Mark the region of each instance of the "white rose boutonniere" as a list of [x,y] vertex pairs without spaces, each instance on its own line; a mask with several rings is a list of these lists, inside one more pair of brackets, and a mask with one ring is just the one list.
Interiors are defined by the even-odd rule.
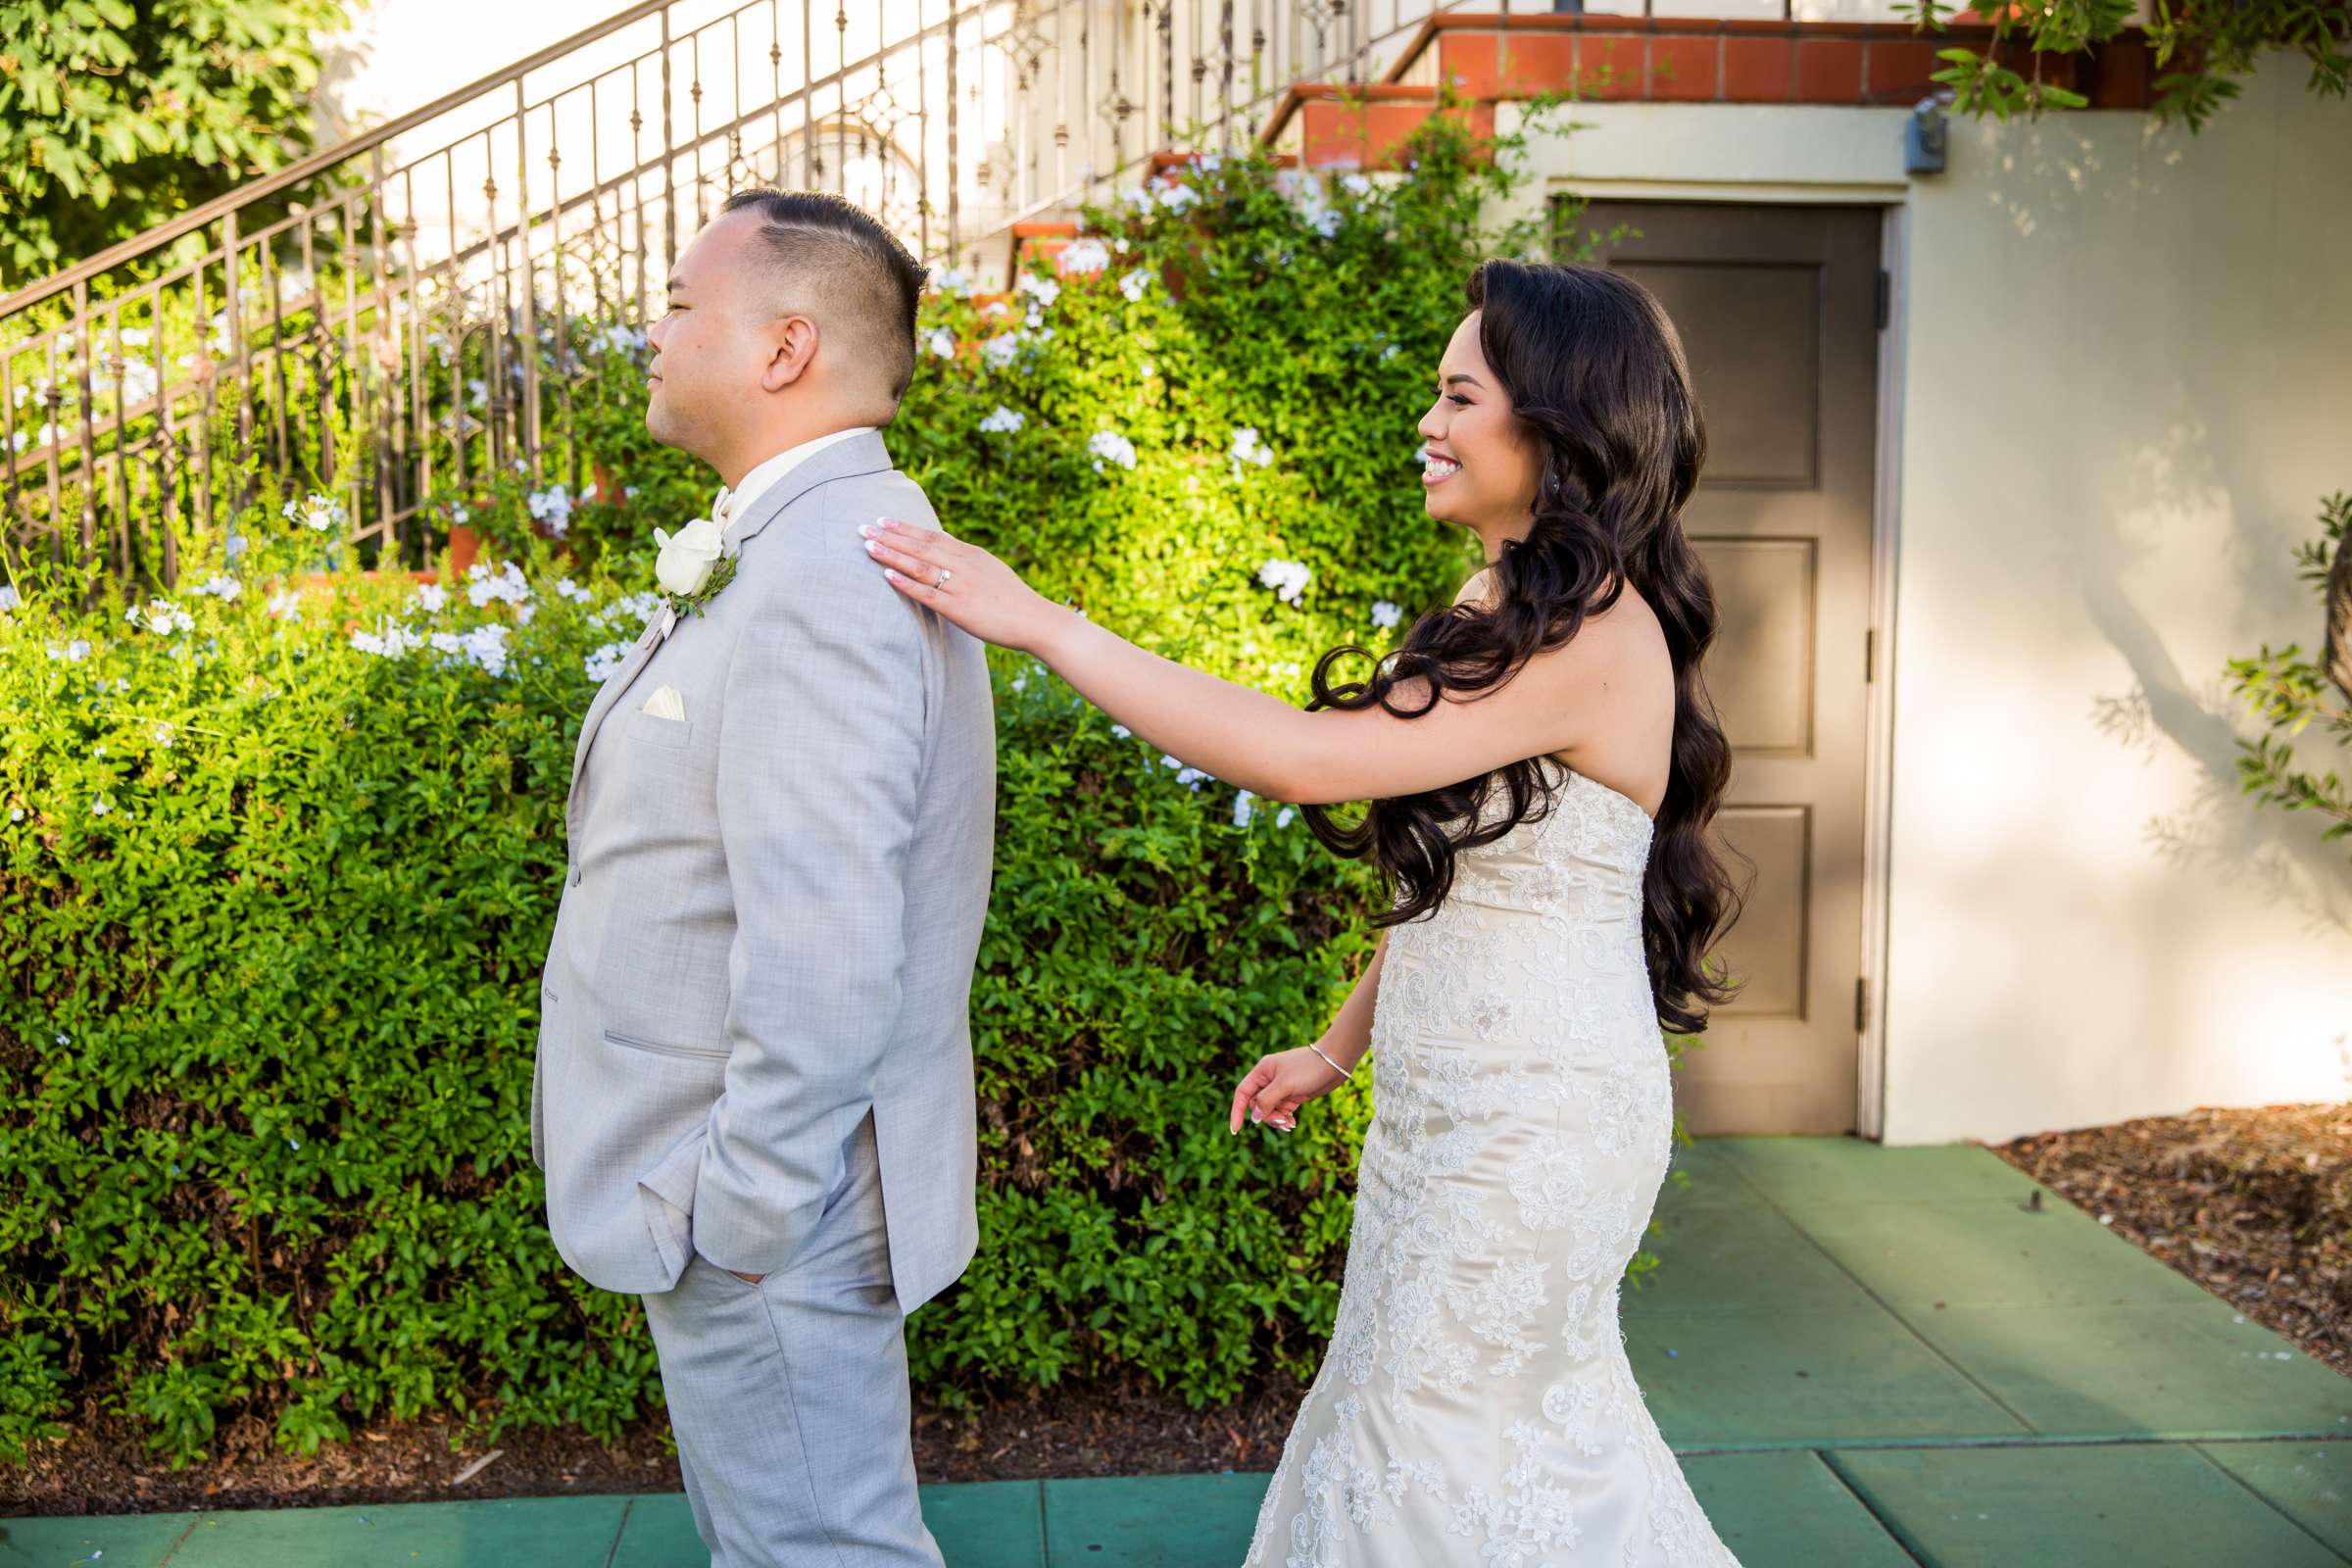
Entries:
[[736,558],[723,553],[720,527],[714,519],[704,516],[687,524],[672,536],[658,526],[653,532],[659,552],[655,570],[661,598],[675,617],[699,612],[730,580],[737,566]]

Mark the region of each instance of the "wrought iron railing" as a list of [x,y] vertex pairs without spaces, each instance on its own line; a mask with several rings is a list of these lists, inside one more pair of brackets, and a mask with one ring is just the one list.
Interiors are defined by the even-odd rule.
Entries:
[[1000,258],[1013,222],[1073,207],[1160,146],[1246,138],[1286,85],[1376,75],[1378,52],[1455,0],[890,0],[874,3],[759,0],[689,27],[685,0],[647,0],[433,103],[311,157],[0,300],[0,499],[12,551],[101,555],[125,580],[174,581],[183,530],[242,514],[270,484],[334,495],[363,548],[419,559],[431,503],[514,469],[578,486],[580,455],[564,436],[588,334],[648,319],[678,249],[731,188],[757,181],[836,190],[869,206],[930,263],[968,267]]

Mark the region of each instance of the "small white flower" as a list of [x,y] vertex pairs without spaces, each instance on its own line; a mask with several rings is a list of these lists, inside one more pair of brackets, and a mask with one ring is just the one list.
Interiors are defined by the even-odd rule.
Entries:
[[[500,623],[485,623],[456,637],[456,652],[476,664],[493,676],[504,675],[509,664],[510,653],[507,644],[510,628]],[[436,634],[435,643],[449,634]]]
[[1182,214],[1198,201],[1198,193],[1188,184],[1169,182],[1155,182],[1165,184],[1165,188],[1158,193],[1158,203],[1163,210],[1171,214]]
[[1253,812],[1253,792],[1244,789],[1239,791],[1234,805],[1232,820],[1235,827],[1246,828],[1251,819]]
[[45,652],[51,660],[76,663],[85,661],[90,656],[91,646],[86,640],[76,638],[63,644],[52,643],[47,645]]
[[1277,829],[1287,827],[1296,813],[1292,807],[1284,806],[1277,815],[1275,824]]
[[1271,464],[1273,457],[1271,450],[1262,443],[1255,427],[1241,427],[1235,432],[1229,455],[1237,464],[1244,463],[1252,463],[1262,467]]
[[271,596],[267,602],[268,612],[274,617],[293,616],[299,606],[299,594],[292,590],[285,590]]
[[1009,689],[1013,692],[1018,693],[1024,691],[1027,683],[1027,676],[1015,676],[1009,683]]
[[19,591],[14,585],[0,584],[0,612],[13,612],[21,607],[22,601]]
[[1000,404],[993,413],[980,421],[978,429],[985,433],[1010,433],[1020,431],[1025,423],[1025,417],[1021,413]]
[[312,492],[299,501],[287,501],[281,510],[281,514],[288,520],[321,533],[338,530],[345,520],[343,509],[338,502],[321,493]]
[[944,359],[953,359],[956,353],[956,338],[947,328],[933,329],[926,340],[926,347],[934,356]]
[[1181,769],[1185,766],[1180,760],[1169,754],[1162,754],[1159,760],[1159,764],[1165,767]]
[[1109,265],[1110,256],[1107,248],[1099,238],[1081,237],[1064,246],[1056,259],[1058,270],[1065,275],[1072,273],[1088,275],[1100,272]]
[[1278,599],[1295,607],[1299,604],[1303,590],[1311,578],[1311,569],[1300,563],[1275,558],[1262,563],[1258,572],[1259,583],[1276,591]]
[[376,657],[391,659],[399,658],[424,645],[424,636],[385,615],[379,618],[378,629],[373,632],[357,628],[350,633],[349,643],[354,649]]
[[574,501],[564,483],[556,483],[544,489],[530,492],[525,500],[533,519],[546,523],[553,536],[564,537]]
[[1024,273],[1015,281],[1015,293],[1026,295],[1035,300],[1040,308],[1051,308],[1057,299],[1062,286],[1053,279],[1032,273]]
[[1176,783],[1198,790],[1201,783],[1209,780],[1211,776],[1202,770],[1189,766],[1180,769],[1176,776]]
[[972,283],[959,269],[950,268],[936,274],[935,285],[942,294],[959,297],[971,293]]
[[159,722],[152,727],[151,738],[157,747],[168,750],[174,745],[175,732],[172,725]]
[[657,614],[662,607],[661,595],[653,590],[644,590],[637,593],[621,597],[592,617],[599,626],[611,626],[634,621],[640,628]]
[[451,521],[457,525],[464,525],[469,521],[469,511],[465,506],[454,506],[451,510]]
[[1089,449],[1095,456],[1095,468],[1101,472],[1104,463],[1114,463],[1131,471],[1136,467],[1136,452],[1132,442],[1116,431],[1097,431],[1089,440]]
[[415,594],[416,608],[426,613],[439,613],[447,605],[447,590],[439,583],[420,584]]
[[14,823],[23,821],[25,814],[22,808],[12,808],[9,816],[9,820]]
[[1374,626],[1384,629],[1392,628],[1397,624],[1401,617],[1401,608],[1394,602],[1382,600],[1374,602],[1370,613]]
[[1126,299],[1131,303],[1140,302],[1149,289],[1152,279],[1151,270],[1146,267],[1140,267],[1120,276],[1119,288]]
[[1350,172],[1343,175],[1340,181],[1341,185],[1351,194],[1360,198],[1369,195],[1372,189],[1371,182],[1363,174]]
[[1025,334],[1017,331],[989,339],[981,344],[980,355],[984,365],[993,369],[1002,369],[1009,366],[1018,356],[1026,340]]
[[483,564],[478,563],[469,567],[467,573],[467,598],[477,608],[482,608],[494,601],[505,601],[519,606],[528,605],[532,594],[518,564],[508,561],[496,574]]
[[193,624],[192,618],[184,609],[168,599],[156,598],[144,607],[133,606],[126,609],[125,619],[135,626],[143,626],[151,632],[162,635],[190,630]]
[[588,655],[584,662],[586,677],[600,685],[618,671],[633,646],[626,642],[614,642],[603,646]]
[[111,801],[106,796],[100,796],[93,800],[90,812],[94,815],[102,816],[110,813],[113,808]]
[[217,597],[225,602],[236,600],[241,595],[242,585],[236,578],[223,574],[215,574],[192,590],[197,593]]
[[594,596],[592,590],[580,585],[568,578],[558,578],[554,588],[560,598],[579,602],[587,602],[592,600]]
[[1400,351],[1400,345],[1392,343],[1385,348],[1379,357],[1380,363],[1385,363],[1396,357]]
[[1111,727],[1111,732],[1116,739],[1123,740],[1131,738],[1133,733],[1130,728],[1122,724],[1113,723]]

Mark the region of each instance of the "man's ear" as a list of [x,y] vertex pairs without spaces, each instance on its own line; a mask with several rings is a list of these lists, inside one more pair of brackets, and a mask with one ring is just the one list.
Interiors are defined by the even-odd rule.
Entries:
[[812,319],[805,316],[794,315],[784,318],[770,327],[770,357],[762,368],[761,384],[764,390],[774,392],[796,382],[808,370],[818,348],[818,327]]

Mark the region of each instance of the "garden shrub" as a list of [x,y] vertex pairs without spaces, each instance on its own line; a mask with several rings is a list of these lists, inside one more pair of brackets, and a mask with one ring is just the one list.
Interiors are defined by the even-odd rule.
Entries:
[[[555,1255],[526,1141],[537,988],[564,861],[562,816],[574,736],[597,681],[649,611],[650,527],[703,506],[711,481],[643,436],[640,338],[610,323],[569,408],[604,481],[588,502],[514,476],[447,503],[488,537],[483,561],[425,582],[337,557],[335,502],[270,488],[236,534],[186,533],[179,590],[123,605],[71,574],[24,575],[0,600],[0,1451],[13,1457],[96,1411],[128,1417],[174,1463],[205,1455],[236,1419],[305,1452],[381,1419],[451,1414],[484,1442],[516,1425],[565,1423],[608,1438],[661,1397],[637,1300],[586,1287]],[[1153,754],[1024,657],[992,654],[1001,741],[996,879],[972,1002],[981,1117],[981,1252],[964,1280],[909,1321],[912,1375],[936,1395],[1138,1371],[1196,1404],[1234,1396],[1259,1369],[1310,1372],[1333,1317],[1365,1096],[1348,1085],[1282,1139],[1225,1133],[1232,1083],[1258,1054],[1316,1037],[1370,953],[1375,877],[1319,850],[1295,815]],[[1202,168],[1090,220],[1090,234],[998,300],[951,280],[923,306],[924,364],[888,444],[956,533],[989,546],[1100,620],[1191,662],[1298,701],[1314,656],[1448,598],[1477,558],[1472,542],[1421,514],[1412,431],[1481,242],[1478,208],[1509,175],[1441,122],[1404,177],[1321,183],[1246,161]]]

